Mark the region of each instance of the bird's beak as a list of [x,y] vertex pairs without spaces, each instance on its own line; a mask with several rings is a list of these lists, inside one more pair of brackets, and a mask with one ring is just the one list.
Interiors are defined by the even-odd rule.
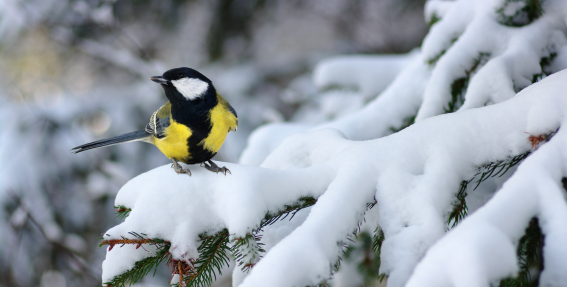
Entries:
[[157,83],[159,83],[165,85],[169,82],[164,78],[161,76],[152,76],[154,77],[149,78],[153,81]]

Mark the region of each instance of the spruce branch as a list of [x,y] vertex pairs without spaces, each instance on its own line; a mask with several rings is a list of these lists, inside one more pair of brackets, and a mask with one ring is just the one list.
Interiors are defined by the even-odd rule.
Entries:
[[488,62],[491,54],[484,52],[479,52],[477,57],[473,59],[471,68],[465,71],[465,77],[459,78],[455,80],[451,85],[451,99],[449,102],[447,107],[444,107],[444,113],[450,113],[454,112],[460,108],[464,102],[464,97],[466,93],[469,84],[470,78],[478,69]]
[[537,135],[531,135],[528,137],[528,141],[531,145],[532,150],[535,150],[542,144],[549,141],[558,131],[560,129],[558,129],[555,131],[547,134]]
[[[430,67],[434,67],[440,58],[445,54],[448,49],[449,48],[442,50],[440,53],[433,57],[427,60],[427,62]],[[451,39],[451,42],[450,47],[454,43],[459,39],[460,35],[457,35]]]
[[475,188],[474,186],[473,191],[477,189],[480,184],[491,177],[500,177],[506,173],[511,168],[518,164],[532,153],[528,151],[513,157],[508,157],[507,159],[489,163],[478,168],[476,174],[468,180],[463,180],[460,184],[459,191],[456,193],[452,211],[450,213],[447,221],[447,225],[451,225],[451,229],[454,227],[468,215],[468,208],[466,202],[466,196],[468,195],[466,191],[470,183],[474,181],[477,177]]
[[116,215],[115,217],[120,219],[124,219],[128,216],[131,211],[131,209],[127,207],[122,205],[114,206],[115,210],[116,208]]
[[200,256],[193,264],[193,268],[187,269],[187,275],[178,281],[185,281],[186,286],[208,286],[212,284],[213,280],[216,280],[216,274],[215,269],[221,274],[222,269],[225,264],[228,268],[230,260],[227,254],[231,250],[228,246],[229,240],[229,233],[226,228],[212,236],[200,235],[201,243],[198,249]]
[[138,234],[133,232],[129,233],[135,235],[136,237],[140,236],[139,238],[137,239],[129,239],[122,236],[121,235],[122,239],[116,239],[104,240],[99,244],[99,248],[106,245],[109,245],[109,252],[113,249],[115,245],[122,245],[119,247],[121,247],[127,244],[134,244],[136,245],[136,249],[140,248],[143,244],[157,245],[158,244],[170,244],[170,242],[159,239],[154,239],[144,238],[142,237]]
[[381,252],[381,247],[385,237],[383,230],[379,227],[377,227],[374,232],[372,243],[372,248],[376,257],[378,269],[377,268],[378,274],[377,281],[378,279],[380,283],[381,282],[388,276],[384,273],[380,273],[379,270],[381,264],[381,260],[380,256]]
[[377,227],[374,232],[372,239],[372,249],[374,253],[379,254],[380,254],[382,244],[385,238],[383,230],[379,227]]
[[517,250],[517,254],[520,268],[517,278],[508,278],[501,281],[499,287],[513,287],[534,286],[538,286],[538,282],[539,276],[544,267],[543,264],[543,251],[544,237],[539,226],[538,219],[534,217],[530,222],[523,237],[520,239]]
[[453,205],[453,209],[448,218],[447,225],[450,225],[453,221],[451,228],[458,224],[459,222],[467,216],[468,207],[467,207],[465,199],[467,195],[466,190],[468,185],[474,178],[474,176],[471,180],[467,181],[463,181],[461,182],[459,191],[456,195],[456,199]]
[[396,128],[397,127],[390,127],[390,131],[393,133],[399,132],[400,131],[414,124],[415,123],[415,119],[417,115],[417,113],[412,116],[404,118],[404,119],[401,126]]
[[133,268],[115,277],[111,281],[103,283],[106,287],[123,287],[133,285],[147,275],[153,270],[155,275],[158,266],[163,262],[167,262],[171,260],[171,254],[168,252],[171,245],[170,242],[159,239],[153,239],[145,238],[141,235],[133,232],[129,233],[133,235],[138,239],[129,239],[125,238],[117,240],[105,240],[101,242],[99,246],[108,245],[110,246],[109,251],[117,244],[121,244],[123,246],[127,244],[137,244],[136,250],[143,245],[141,244],[148,244],[156,247],[155,255],[147,257],[135,263]]
[[142,235],[134,232],[129,232],[137,238],[131,239],[122,237],[122,239],[103,240],[99,246],[110,245],[109,251],[116,245],[135,244],[137,249],[142,247],[145,243],[156,247],[156,255],[147,257],[135,263],[135,266],[130,270],[113,278],[111,281],[104,283],[106,286],[121,287],[134,284],[143,278],[153,269],[155,274],[158,265],[166,261],[171,268],[172,275],[179,275],[180,280],[177,286],[207,286],[211,284],[216,277],[216,271],[220,274],[224,265],[229,266],[229,259],[227,255],[229,234],[227,229],[223,229],[222,231],[212,236],[200,235],[201,243],[198,249],[200,255],[197,260],[191,259],[187,261],[173,259],[169,251],[171,244],[170,242],[155,238],[154,239],[146,238]]
[[[530,155],[532,151],[528,151],[516,156],[494,162],[489,163],[478,168],[477,173],[473,177],[468,180],[465,180],[461,182],[459,190],[456,195],[456,198],[453,204],[453,208],[446,223],[449,225],[453,222],[451,228],[455,227],[459,222],[467,216],[468,209],[466,203],[466,196],[468,195],[466,192],[468,185],[475,180],[475,178],[479,177],[473,190],[474,191],[481,183],[489,178],[498,176],[500,177],[507,173],[509,169],[517,165]],[[536,136],[530,135],[527,140],[531,145],[532,150],[537,149],[542,144],[549,141],[558,131],[558,128],[556,131],[549,133]]]
[[270,225],[278,221],[278,220],[282,220],[286,218],[291,214],[290,221],[300,210],[313,205],[317,202],[317,199],[310,197],[300,197],[298,201],[291,205],[284,205],[284,209],[275,214],[267,213],[264,218],[261,222],[259,228],[257,228],[255,232],[268,225]]
[[239,237],[231,239],[232,246],[230,249],[242,271],[245,272],[249,272],[259,260],[263,257],[261,254],[266,252],[262,247],[264,244],[260,242],[261,236],[255,233],[249,233],[244,237]]
[[[187,286],[186,282],[181,279],[185,278],[186,274],[188,274],[195,270],[195,266],[194,265],[195,261],[192,259],[187,260],[189,261],[169,259],[171,260],[166,264],[171,267],[171,270],[172,278],[169,283],[170,286],[176,286],[185,287]],[[179,281],[178,283],[172,284],[171,283],[175,275],[178,275]]]
[[242,271],[249,272],[262,257],[261,254],[266,252],[262,247],[264,244],[260,242],[261,238],[260,233],[264,227],[271,225],[278,221],[289,217],[289,221],[301,210],[314,205],[317,201],[317,199],[310,197],[300,197],[294,204],[288,205],[284,205],[283,209],[276,213],[267,213],[264,218],[260,223],[259,227],[253,230],[252,233],[248,233],[245,237],[239,237],[231,239],[232,245],[230,250],[241,267]]
[[[542,57],[540,60],[541,73],[534,74],[532,78],[532,83],[536,83],[552,73],[548,69],[551,64],[552,61],[556,58],[557,54],[556,52],[550,52],[549,56],[547,57]],[[552,46],[547,48],[549,50],[553,50]]]
[[344,256],[347,262],[357,261],[356,266],[359,273],[363,279],[363,286],[371,286],[372,283],[384,277],[379,272],[381,262],[380,257],[380,251],[382,243],[384,239],[384,234],[380,227],[377,227],[372,235],[367,232],[360,232],[357,237],[357,241],[352,243],[345,249]]
[[433,12],[429,18],[429,21],[428,19],[427,23],[430,27],[434,25],[436,23],[441,20],[441,17],[435,12]]
[[[506,0],[501,8],[497,9],[496,12],[498,15],[497,21],[501,24],[506,26],[515,27],[521,27],[529,24],[540,17],[543,13],[543,8],[542,10],[541,4],[545,0]],[[508,6],[513,3],[517,3],[519,2],[523,2],[523,6],[515,11],[514,10],[514,14],[507,14],[508,10]]]
[[[371,286],[372,282],[385,278],[385,274],[379,274],[379,270],[381,262],[380,257],[380,251],[382,243],[384,239],[384,234],[381,228],[377,226],[372,237],[368,232],[362,231],[361,233],[360,228],[362,222],[359,222],[353,232],[347,236],[345,241],[338,244],[343,246],[342,252],[343,257],[339,256],[335,262],[331,264],[331,278],[334,273],[339,271],[342,261],[345,260],[348,262],[357,261],[361,258],[360,262],[357,262],[357,268],[364,280],[364,286]],[[375,197],[372,202],[367,203],[367,211],[373,208],[377,203]],[[315,286],[328,286],[327,279]]]

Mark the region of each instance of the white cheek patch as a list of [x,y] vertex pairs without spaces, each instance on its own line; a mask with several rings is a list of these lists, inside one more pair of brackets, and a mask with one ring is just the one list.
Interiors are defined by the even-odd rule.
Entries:
[[205,92],[208,88],[209,84],[201,80],[193,78],[184,78],[177,80],[172,80],[171,82],[182,95],[188,100],[193,100],[203,96]]

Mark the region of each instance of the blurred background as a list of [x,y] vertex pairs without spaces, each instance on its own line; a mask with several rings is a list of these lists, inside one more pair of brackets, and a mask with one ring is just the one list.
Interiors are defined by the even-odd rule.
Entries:
[[[238,112],[240,125],[237,133],[230,133],[216,160],[237,162],[251,131],[262,124],[284,121],[318,123],[354,111],[376,95],[376,91],[369,95],[354,89],[330,93],[313,84],[312,70],[321,59],[346,54],[393,54],[406,53],[420,45],[428,28],[423,18],[424,0],[192,0],[131,1],[71,0],[1,0],[0,7],[0,213],[0,286],[101,286],[101,265],[106,253],[105,248],[97,249],[101,234],[118,223],[113,206],[114,196],[121,186],[136,175],[169,162],[155,147],[144,143],[132,143],[73,155],[68,150],[86,142],[145,128],[151,113],[167,101],[160,86],[148,80],[150,76],[160,75],[168,69],[183,66],[195,68],[210,78],[218,90]],[[141,284],[147,286],[163,286],[169,271],[164,267],[156,278],[149,277]],[[216,285],[230,284],[230,271]]]

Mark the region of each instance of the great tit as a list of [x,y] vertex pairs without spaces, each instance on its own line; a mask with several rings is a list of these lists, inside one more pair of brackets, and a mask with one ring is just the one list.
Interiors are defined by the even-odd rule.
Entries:
[[72,152],[76,153],[100,147],[135,141],[143,141],[153,144],[167,157],[173,161],[172,167],[178,174],[183,173],[192,174],[188,168],[183,169],[178,161],[188,164],[203,164],[209,171],[226,173],[230,171],[225,167],[219,167],[211,160],[219,150],[224,142],[228,132],[237,130],[238,122],[237,113],[229,103],[218,93],[213,85],[212,81],[194,69],[183,67],[166,71],[162,76],[151,77],[152,81],[160,83],[169,101],[153,113],[145,129],[89,143],[73,148]]

